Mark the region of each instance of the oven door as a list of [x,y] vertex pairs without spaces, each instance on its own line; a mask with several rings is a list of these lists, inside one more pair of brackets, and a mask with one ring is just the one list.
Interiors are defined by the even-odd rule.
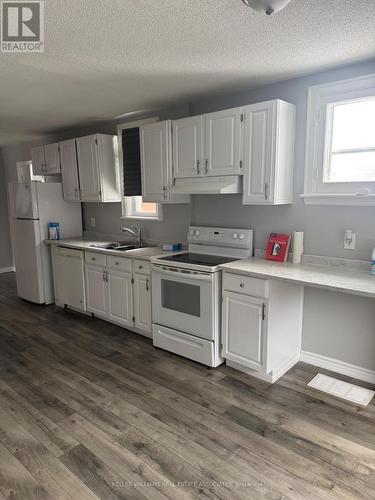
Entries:
[[152,265],[152,315],[153,323],[172,328],[208,340],[213,340],[214,335],[213,331],[214,291],[214,273],[195,272],[184,269],[156,265]]

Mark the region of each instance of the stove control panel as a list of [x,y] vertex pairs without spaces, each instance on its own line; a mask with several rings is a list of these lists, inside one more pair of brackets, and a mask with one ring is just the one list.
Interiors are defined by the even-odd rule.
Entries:
[[243,249],[252,248],[253,244],[253,231],[249,229],[225,228],[199,227],[193,226],[189,228],[188,238],[188,242],[193,244],[208,245],[219,247],[229,247]]

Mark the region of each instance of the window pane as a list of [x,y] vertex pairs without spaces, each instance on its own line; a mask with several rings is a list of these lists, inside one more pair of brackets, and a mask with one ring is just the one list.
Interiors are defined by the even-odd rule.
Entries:
[[332,151],[347,149],[351,149],[375,147],[375,98],[344,104],[335,104],[333,112],[333,123],[332,146]]
[[146,202],[141,202],[141,204],[140,211],[144,213],[152,213],[156,214],[157,210],[157,208],[156,203]]
[[329,178],[328,182],[375,182],[375,151],[370,151],[368,152],[362,152],[339,154],[332,154],[331,161]]

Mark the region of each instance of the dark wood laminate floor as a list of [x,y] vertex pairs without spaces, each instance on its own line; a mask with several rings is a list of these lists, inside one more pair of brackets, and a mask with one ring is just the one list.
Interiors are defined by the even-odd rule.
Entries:
[[375,405],[361,408],[306,388],[306,383],[318,371],[309,365],[300,364],[272,386],[224,366],[213,370],[154,348],[150,341],[113,325],[51,306],[46,307],[29,304],[15,297],[14,274],[0,275],[0,499],[160,499],[209,498],[232,499],[334,499],[375,498]]

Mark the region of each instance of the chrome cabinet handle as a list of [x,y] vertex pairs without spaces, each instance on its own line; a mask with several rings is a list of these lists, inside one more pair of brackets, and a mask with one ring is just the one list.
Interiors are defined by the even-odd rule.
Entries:
[[143,269],[143,265],[139,265],[138,267],[139,269]]
[[269,196],[269,185],[266,181],[264,188],[265,194],[265,200],[268,200]]
[[92,261],[96,261],[96,257],[92,257],[91,259]]
[[208,172],[208,168],[209,162],[208,158],[206,158],[205,163],[205,174],[209,173]]
[[196,164],[197,174],[200,175],[200,160],[197,160],[197,166]]
[[167,197],[166,188],[167,187],[163,186],[163,198],[166,199]]
[[110,275],[108,271],[106,271],[106,281],[108,284],[110,277]]
[[105,274],[107,272],[103,270],[103,274],[102,277],[103,281],[107,281],[106,280]]
[[243,283],[240,283],[240,286],[241,288],[245,287],[245,283],[241,282]]
[[146,282],[146,290],[148,293],[149,289],[149,279],[147,279]]
[[119,262],[115,262],[116,267],[118,264],[119,266]]

